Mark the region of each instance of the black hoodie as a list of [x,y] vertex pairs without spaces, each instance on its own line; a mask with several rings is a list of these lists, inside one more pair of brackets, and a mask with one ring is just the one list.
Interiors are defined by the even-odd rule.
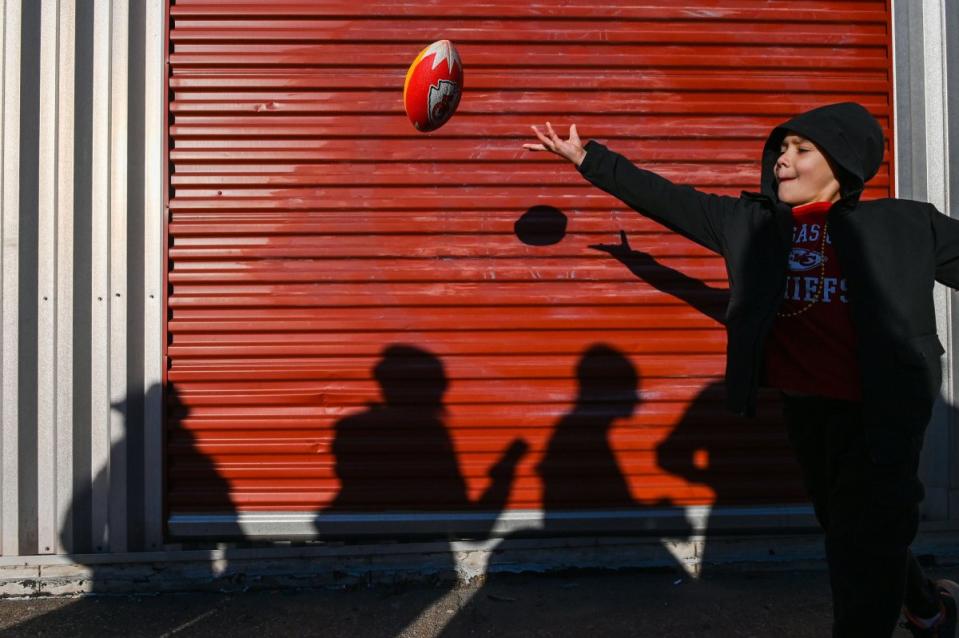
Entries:
[[928,203],[890,198],[860,202],[863,185],[879,171],[884,147],[881,127],[865,108],[855,103],[840,103],[817,108],[799,115],[773,129],[764,146],[760,193],[744,192],[738,197],[720,196],[677,185],[652,172],[640,168],[593,140],[586,145],[587,154],[579,169],[589,181],[645,215],[724,257],[730,286],[730,299],[726,314],[727,342],[726,386],[728,407],[738,414],[754,415],[758,388],[762,379],[763,347],[784,294],[792,232],[792,207],[778,200],[774,168],[782,139],[789,130],[813,141],[829,159],[841,186],[841,197],[828,212],[830,232],[847,283],[862,378],[863,413],[876,461],[895,460],[912,445],[919,445],[941,382],[941,345],[936,334],[936,320],[932,291],[935,280],[954,288],[959,287],[959,222],[943,215]]

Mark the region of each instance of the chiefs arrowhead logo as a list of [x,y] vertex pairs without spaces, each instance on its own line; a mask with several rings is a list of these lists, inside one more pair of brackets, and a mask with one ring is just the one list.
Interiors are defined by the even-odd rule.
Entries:
[[456,109],[459,97],[459,93],[454,82],[446,80],[441,80],[436,84],[429,86],[428,103],[428,115],[430,122],[440,122],[444,121],[450,113]]
[[793,248],[789,257],[789,269],[794,272],[799,272],[811,270],[821,265],[826,260],[822,253],[802,248]]

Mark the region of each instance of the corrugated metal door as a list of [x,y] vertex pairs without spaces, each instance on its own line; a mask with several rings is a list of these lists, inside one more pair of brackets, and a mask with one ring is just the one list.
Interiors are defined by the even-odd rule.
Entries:
[[[833,101],[858,100],[880,119],[890,140],[891,61],[889,8],[884,0],[847,2],[718,0],[585,3],[577,2],[263,2],[259,0],[176,0],[171,7],[171,164],[167,458],[168,508],[174,533],[308,534],[317,529],[396,531],[404,522],[428,529],[488,531],[496,514],[594,527],[650,527],[689,506],[768,506],[801,501],[801,492],[774,403],[765,403],[759,420],[736,420],[722,406],[724,268],[719,258],[632,212],[588,184],[568,164],[523,150],[532,123],[578,124],[579,130],[674,180],[721,194],[757,188],[760,149],[769,128],[798,111]],[[444,128],[430,135],[418,134],[404,117],[401,98],[405,68],[424,45],[443,38],[454,41],[465,63],[466,89],[458,112]],[[888,163],[866,189],[867,199],[892,194]],[[621,230],[633,251],[621,250]]]

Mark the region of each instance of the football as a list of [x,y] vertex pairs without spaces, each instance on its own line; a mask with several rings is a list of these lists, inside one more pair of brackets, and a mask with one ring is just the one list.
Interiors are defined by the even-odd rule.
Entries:
[[440,40],[429,45],[418,54],[408,69],[405,79],[403,97],[405,110],[414,127],[421,132],[429,132],[437,129],[447,122],[456,110],[460,100],[463,83],[463,67],[458,52],[449,40]]

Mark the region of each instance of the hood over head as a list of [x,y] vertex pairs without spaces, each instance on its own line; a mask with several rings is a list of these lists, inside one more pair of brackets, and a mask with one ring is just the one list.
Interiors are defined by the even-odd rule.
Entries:
[[851,102],[843,102],[819,107],[800,114],[773,129],[764,146],[762,161],[761,193],[779,202],[774,169],[779,156],[782,141],[790,131],[813,141],[830,161],[840,184],[841,197],[858,197],[867,181],[875,175],[881,164],[884,152],[884,139],[882,129],[877,120],[861,105]]

